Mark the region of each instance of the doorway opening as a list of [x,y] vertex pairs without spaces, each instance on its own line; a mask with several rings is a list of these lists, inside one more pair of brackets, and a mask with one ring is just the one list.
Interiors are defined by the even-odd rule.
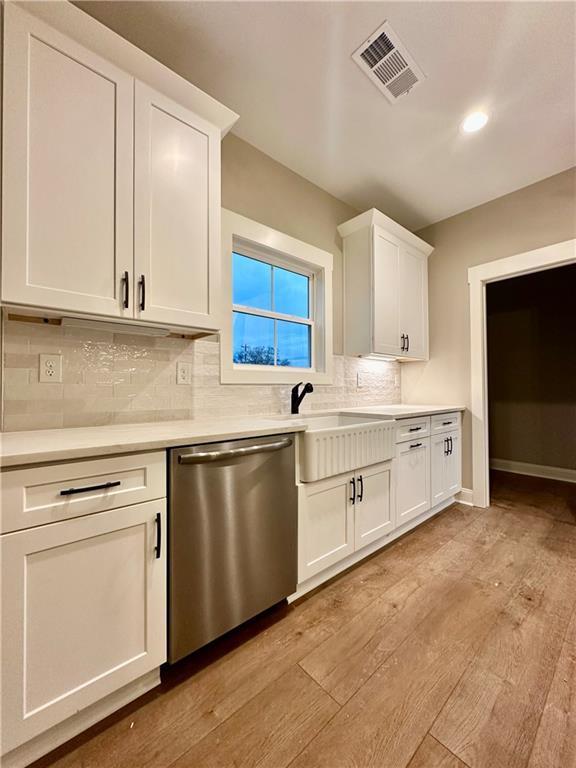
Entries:
[[494,481],[494,471],[576,482],[576,263],[488,283],[486,287],[486,334],[489,443],[489,463],[492,485]]
[[490,501],[489,454],[489,427],[486,302],[487,287],[491,283],[555,268],[576,264],[576,240],[573,239],[532,251],[486,263],[469,269],[471,348],[471,404],[472,426],[473,504],[482,507],[488,506]]

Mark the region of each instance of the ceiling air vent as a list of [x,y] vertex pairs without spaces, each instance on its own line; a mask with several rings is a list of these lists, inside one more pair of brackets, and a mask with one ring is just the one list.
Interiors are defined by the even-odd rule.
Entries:
[[352,58],[364,72],[387,98],[390,102],[394,102],[399,98],[409,92],[413,87],[422,82],[425,76],[389,24],[385,22],[352,54]]

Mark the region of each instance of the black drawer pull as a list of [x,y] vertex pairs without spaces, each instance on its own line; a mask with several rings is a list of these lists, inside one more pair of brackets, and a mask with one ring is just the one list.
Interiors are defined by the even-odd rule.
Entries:
[[419,443],[414,444],[410,444],[409,448],[412,449],[420,447],[423,445],[420,441]]
[[59,491],[61,496],[66,496],[83,493],[99,490],[103,490],[119,486],[121,485],[121,481],[113,481],[91,486],[87,486],[79,488],[71,488]]
[[413,432],[420,431],[422,428],[422,426],[416,426],[418,427],[413,427],[409,428],[409,432]]
[[122,279],[122,283],[124,292],[123,296],[122,303],[123,308],[129,308],[129,275],[128,271],[124,271]]
[[352,486],[350,499],[349,499],[352,504],[355,504],[356,498],[356,481],[353,477],[350,481],[351,486]]
[[145,276],[146,275],[142,274],[139,281],[140,298],[140,302],[139,307],[140,311],[144,311],[146,304],[146,295]]
[[155,553],[156,559],[160,559],[161,555],[162,538],[162,534],[161,513],[157,513],[155,518],[156,530],[156,545],[154,549]]
[[443,422],[442,423],[443,426],[451,425],[454,422],[450,421],[445,421]]
[[359,475],[358,479],[360,488],[359,494],[358,494],[357,499],[358,503],[363,501],[364,489],[363,479],[363,475]]

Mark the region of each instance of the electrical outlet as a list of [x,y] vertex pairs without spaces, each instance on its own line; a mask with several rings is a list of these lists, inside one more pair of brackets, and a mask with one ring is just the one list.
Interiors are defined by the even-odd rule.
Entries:
[[369,374],[365,371],[357,371],[357,389],[367,388],[371,385],[373,377],[371,378]]
[[39,383],[62,383],[62,356],[58,354],[40,354],[39,359]]
[[190,385],[192,382],[192,363],[188,362],[178,362],[177,367],[176,378],[177,384],[184,385]]

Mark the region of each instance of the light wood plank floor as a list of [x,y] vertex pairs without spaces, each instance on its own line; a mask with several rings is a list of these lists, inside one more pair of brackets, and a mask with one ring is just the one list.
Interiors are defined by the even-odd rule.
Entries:
[[162,686],[35,764],[35,768],[335,768],[576,768],[576,485],[494,473],[492,506],[487,511],[456,505],[294,605],[274,609],[165,672]]

